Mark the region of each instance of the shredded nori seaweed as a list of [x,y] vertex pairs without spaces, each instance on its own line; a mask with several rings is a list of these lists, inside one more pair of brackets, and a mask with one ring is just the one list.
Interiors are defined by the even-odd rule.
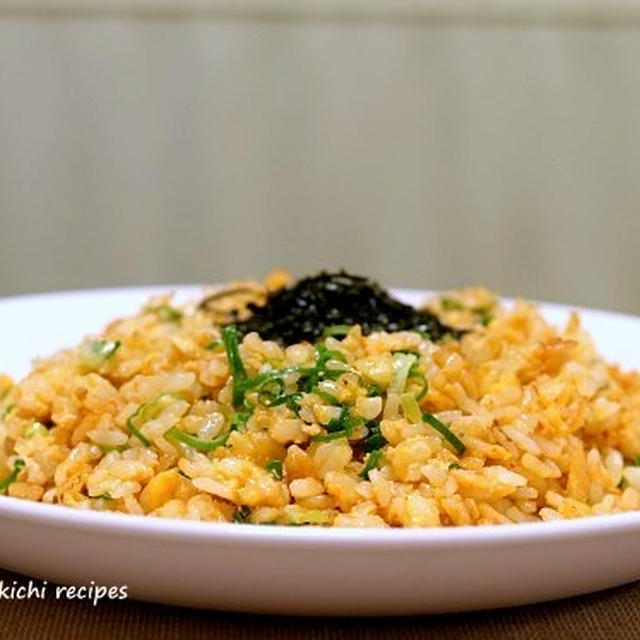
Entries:
[[403,330],[414,330],[428,335],[431,340],[436,341],[447,335],[458,339],[463,332],[444,325],[433,313],[407,305],[394,298],[378,284],[366,278],[341,271],[336,273],[322,272],[315,276],[303,278],[290,287],[283,288],[269,294],[264,305],[249,304],[250,317],[244,320],[235,320],[239,333],[244,334],[255,331],[264,339],[275,340],[281,344],[288,345],[304,341],[314,342],[321,337],[326,329],[335,325],[360,325],[365,336],[378,329],[391,332]]

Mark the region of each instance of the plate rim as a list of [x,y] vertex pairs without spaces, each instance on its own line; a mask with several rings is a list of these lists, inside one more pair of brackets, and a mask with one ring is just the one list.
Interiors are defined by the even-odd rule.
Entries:
[[315,547],[331,543],[350,550],[383,547],[387,549],[415,547],[443,548],[480,546],[487,547],[509,544],[597,538],[640,531],[640,511],[601,515],[557,521],[450,527],[416,528],[335,527],[329,528],[315,526],[294,527],[208,522],[79,509],[64,505],[37,503],[6,496],[0,496],[0,516],[21,522],[90,531],[98,529],[103,533],[131,536],[159,537],[168,540],[188,538],[199,542],[245,542],[253,545],[257,542],[272,545]]

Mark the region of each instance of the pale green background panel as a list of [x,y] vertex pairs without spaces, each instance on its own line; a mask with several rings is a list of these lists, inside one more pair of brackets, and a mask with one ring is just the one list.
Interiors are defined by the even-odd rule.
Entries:
[[638,240],[640,228],[640,31],[619,26],[481,25],[426,21],[284,20],[102,16],[3,15],[0,7],[0,292],[4,295],[52,289],[164,282],[213,281],[265,273],[271,266],[286,265],[299,275],[322,268],[344,266],[398,286],[440,288],[480,282],[506,293],[640,312]]

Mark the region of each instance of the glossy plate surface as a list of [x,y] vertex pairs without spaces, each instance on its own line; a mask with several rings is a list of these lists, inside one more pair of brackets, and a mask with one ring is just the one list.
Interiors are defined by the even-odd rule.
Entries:
[[[127,585],[131,597],[169,604],[268,613],[340,615],[381,615],[446,612],[530,603],[585,593],[640,579],[640,512],[550,523],[429,530],[363,530],[224,525],[82,511],[58,506],[36,504],[0,496],[0,566],[34,577],[70,584]],[[163,287],[57,293],[0,300],[0,370],[19,377],[28,371],[30,359],[77,343],[85,334],[97,332],[114,317],[135,312],[153,292],[176,290],[180,300],[199,294],[199,287]],[[625,367],[640,368],[640,318],[599,311],[581,310],[582,321],[594,338],[601,354]],[[556,324],[565,321],[569,309],[555,305],[544,305],[544,315]],[[428,292],[405,291],[397,293],[410,303],[422,300]]]

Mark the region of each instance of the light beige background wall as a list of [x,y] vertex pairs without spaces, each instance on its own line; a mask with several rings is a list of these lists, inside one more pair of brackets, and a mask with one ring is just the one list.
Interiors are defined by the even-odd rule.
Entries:
[[623,24],[575,25],[419,20],[362,20],[150,15],[49,13],[4,11],[0,2],[0,294],[132,283],[207,281],[265,273],[272,265],[286,265],[300,275],[324,267],[345,266],[399,286],[449,287],[479,281],[506,293],[640,312],[638,239],[640,224],[640,30]]

